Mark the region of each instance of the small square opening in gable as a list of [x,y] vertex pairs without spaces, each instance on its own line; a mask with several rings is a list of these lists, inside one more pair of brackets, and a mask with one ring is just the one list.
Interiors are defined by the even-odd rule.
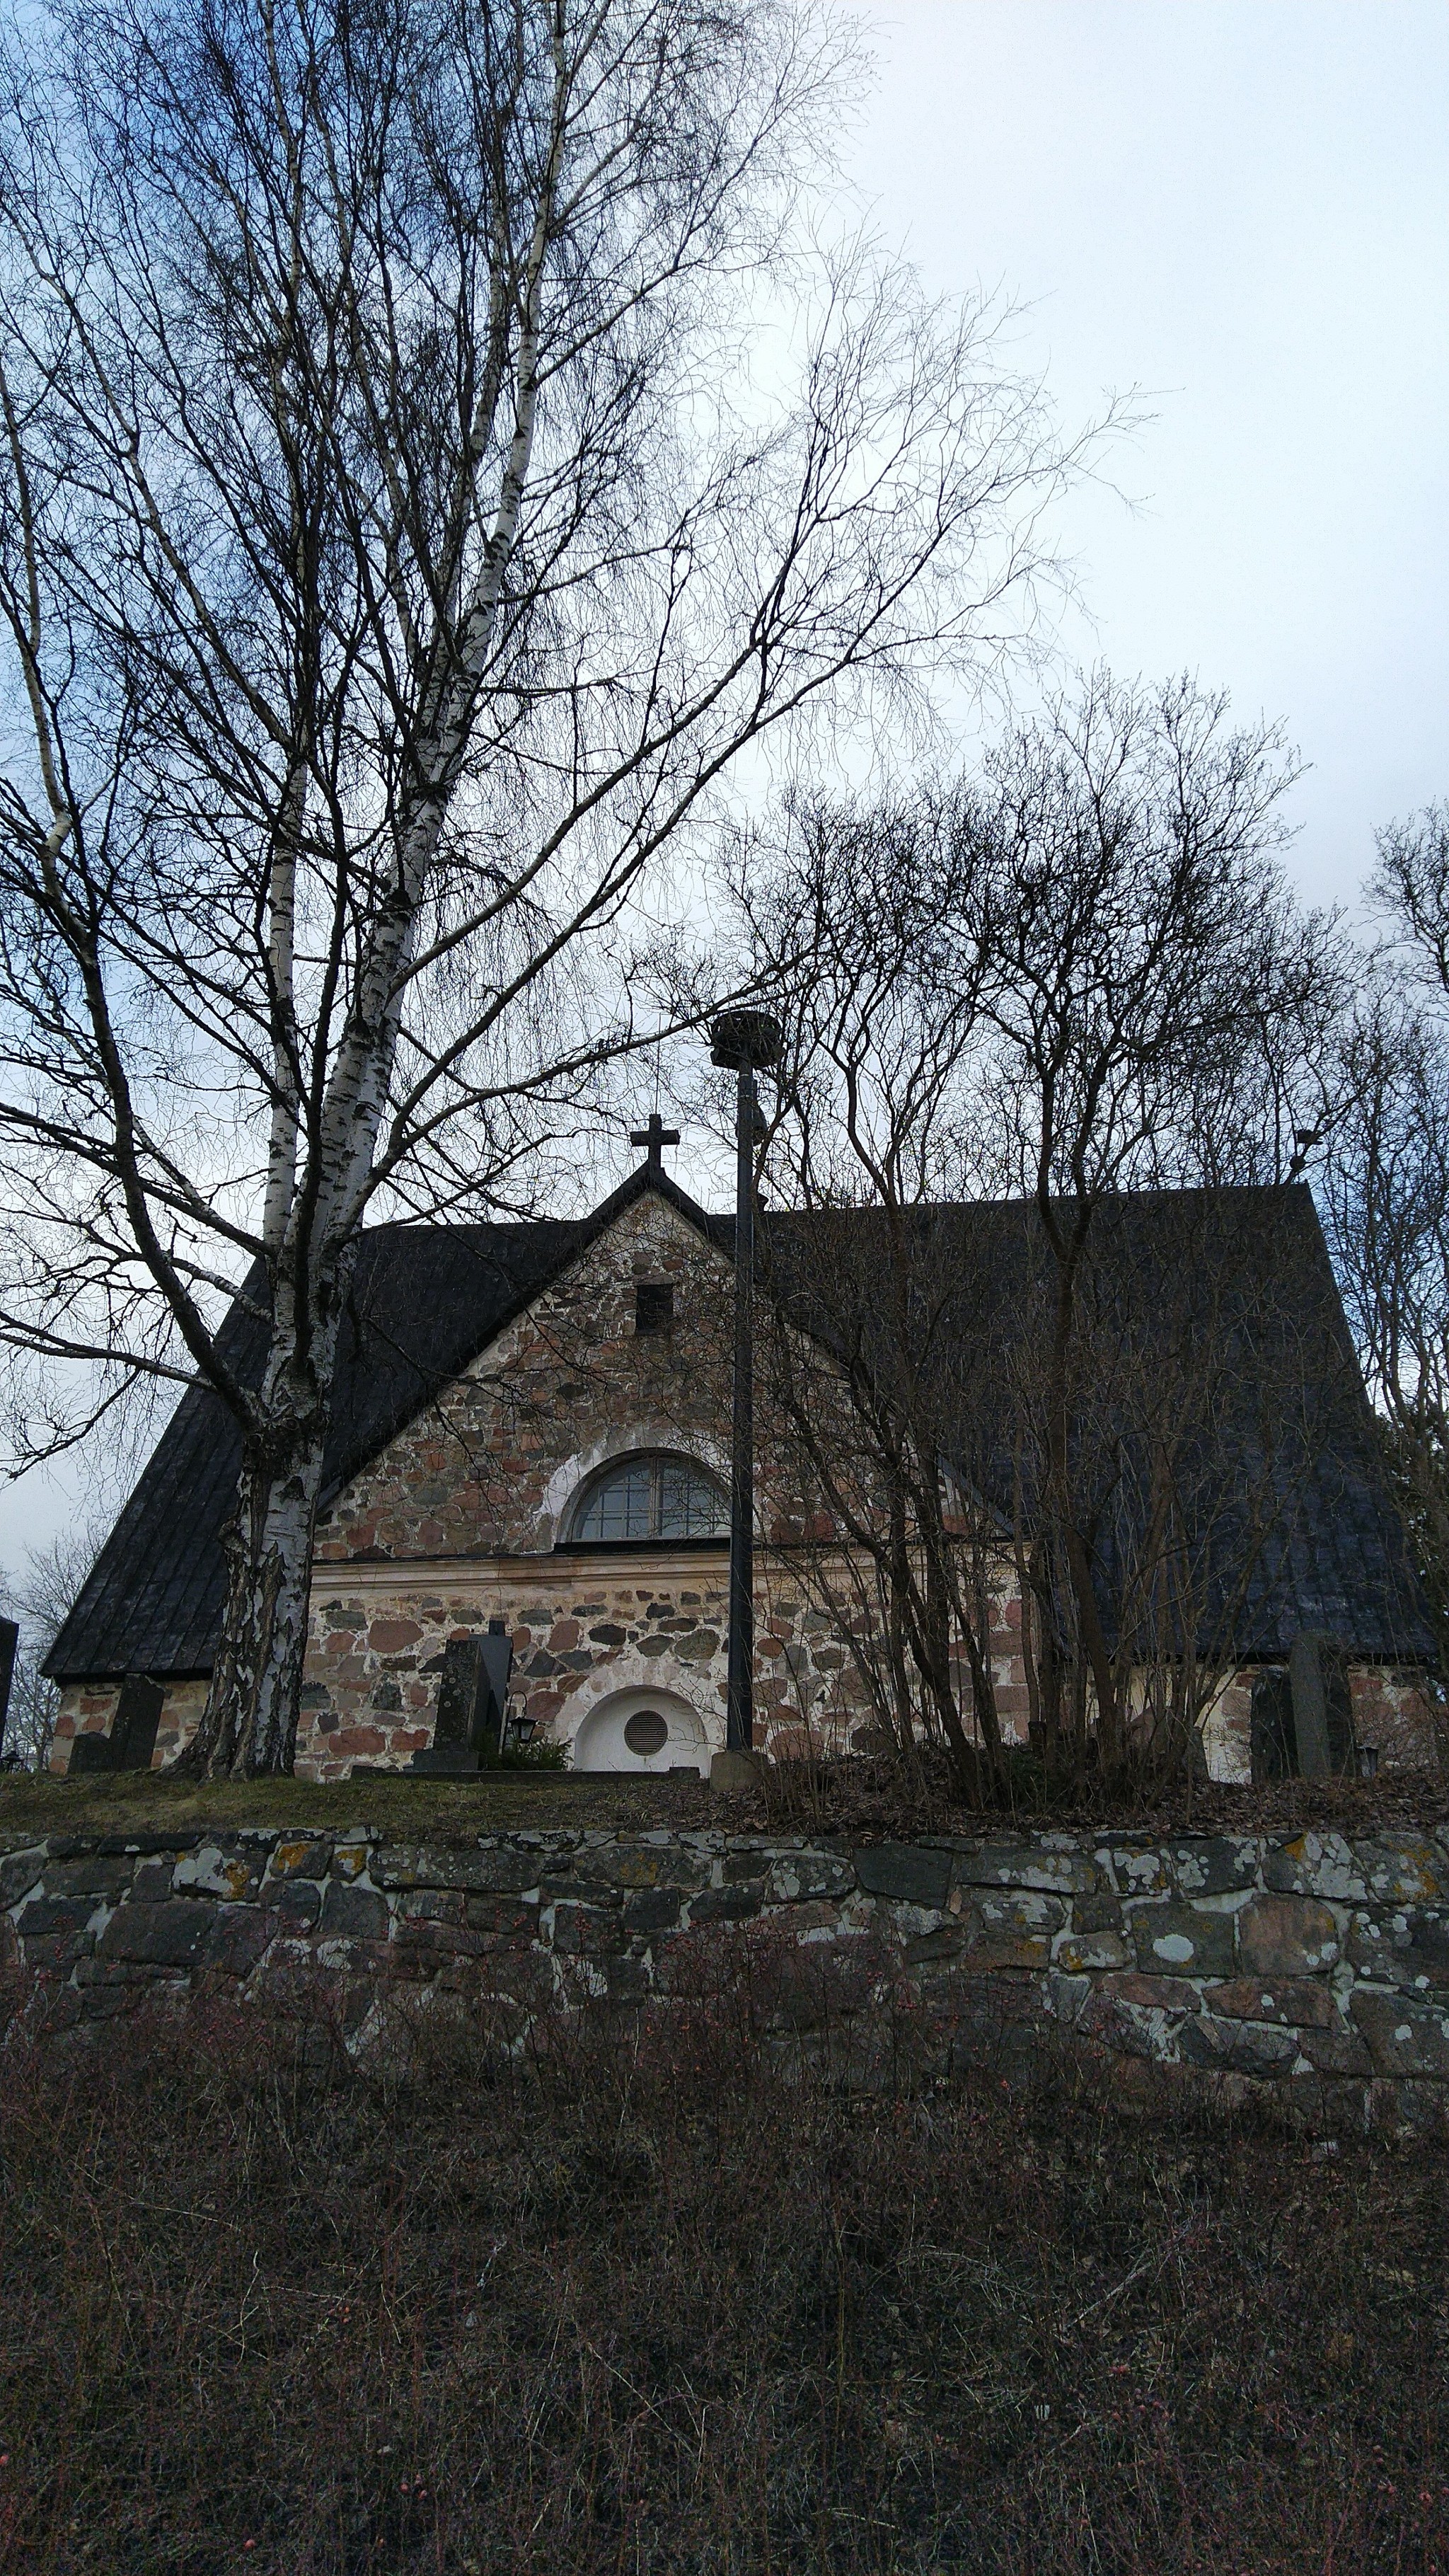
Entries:
[[640,1282],[635,1285],[635,1331],[640,1335],[668,1331],[674,1319],[674,1283]]

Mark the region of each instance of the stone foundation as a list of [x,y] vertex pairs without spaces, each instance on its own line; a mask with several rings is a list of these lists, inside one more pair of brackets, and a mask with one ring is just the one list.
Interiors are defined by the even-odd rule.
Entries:
[[934,1838],[873,1845],[779,1835],[561,1830],[489,1835],[458,1849],[384,1843],[372,1827],[340,1833],[262,1829],[0,1839],[0,1965],[36,1972],[62,2020],[102,2022],[145,1997],[218,1985],[257,1997],[318,1978],[340,1993],[353,2040],[361,2042],[387,1996],[495,2007],[516,2040],[538,2012],[587,1994],[632,2008],[660,2005],[726,1959],[757,1969],[763,2032],[809,2051],[837,2047],[860,2081],[949,2070],[976,2063],[1026,2075],[1058,2065],[1064,2048],[1124,2092],[1165,2068],[1232,2103],[1260,2097],[1314,2129],[1449,2129],[1449,1825],[1352,1841],[1332,1833],[1153,1840],[1133,1833]]
[[[572,1745],[592,1710],[614,1693],[646,1689],[687,1705],[698,1721],[706,1758],[725,1743],[727,1550],[703,1550],[696,1556],[588,1559],[561,1551],[547,1558],[421,1567],[317,1568],[296,1769],[300,1777],[337,1782],[358,1762],[405,1767],[413,1751],[432,1742],[443,1650],[451,1639],[482,1632],[490,1618],[505,1617],[515,1649],[512,1699],[543,1737]],[[767,1567],[757,1590],[756,1738],[770,1758],[835,1757],[874,1742],[869,1695],[835,1626]],[[1434,1722],[1417,1676],[1383,1667],[1355,1667],[1350,1674],[1356,1738],[1378,1747],[1384,1768],[1432,1766],[1436,1750]],[[1232,1675],[1210,1710],[1202,1735],[1207,1768],[1215,1781],[1249,1781],[1253,1668]],[[77,1733],[110,1731],[120,1684],[67,1687],[58,1718],[51,1768],[63,1774]],[[1025,1740],[1025,1693],[1019,1682],[1019,1601],[1008,1596],[994,1643],[1006,1740]],[[189,1741],[204,1708],[208,1682],[194,1678],[168,1683],[153,1765],[164,1768]]]

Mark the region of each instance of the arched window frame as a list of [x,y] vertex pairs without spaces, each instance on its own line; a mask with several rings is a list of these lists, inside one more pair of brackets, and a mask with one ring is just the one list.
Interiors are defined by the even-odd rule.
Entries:
[[[728,1535],[729,1503],[719,1479],[703,1462],[687,1453],[659,1448],[647,1448],[620,1453],[597,1466],[573,1495],[566,1518],[562,1546],[615,1547],[672,1546],[718,1543]],[[609,1537],[585,1535],[584,1524],[600,1492],[617,1479],[646,1467],[649,1471],[650,1525],[648,1532]],[[714,1528],[672,1535],[661,1530],[663,1479],[669,1470],[682,1471],[694,1485],[705,1488],[715,1501]]]

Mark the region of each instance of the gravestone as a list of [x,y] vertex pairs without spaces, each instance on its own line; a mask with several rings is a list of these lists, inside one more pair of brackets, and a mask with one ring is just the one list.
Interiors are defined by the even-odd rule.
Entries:
[[122,1684],[111,1728],[107,1735],[81,1734],[74,1739],[69,1766],[70,1775],[122,1771],[148,1771],[152,1764],[165,1689],[146,1675],[127,1675]]
[[1296,1767],[1291,1696],[1288,1673],[1280,1668],[1269,1668],[1259,1672],[1253,1681],[1250,1726],[1251,1776],[1255,1786],[1292,1776]]
[[433,1743],[437,1750],[476,1750],[480,1726],[479,1697],[485,1686],[479,1650],[481,1639],[454,1640],[445,1647]]
[[1290,1650],[1289,1674],[1297,1771],[1307,1780],[1327,1778],[1332,1771],[1320,1640],[1315,1632],[1305,1631],[1295,1636]]
[[488,1634],[452,1641],[445,1647],[433,1744],[413,1754],[409,1767],[414,1772],[448,1776],[475,1776],[500,1751],[512,1661],[512,1646],[502,1620],[490,1621]]
[[1298,1771],[1306,1778],[1324,1778],[1335,1774],[1352,1773],[1357,1766],[1348,1677],[1343,1659],[1320,1632],[1303,1631],[1294,1639],[1290,1654],[1289,1673]]
[[1317,1632],[1302,1632],[1294,1641],[1288,1667],[1260,1670],[1253,1683],[1250,1733],[1252,1778],[1255,1785],[1294,1776],[1321,1778],[1334,1774],[1353,1775],[1358,1765],[1347,1664],[1342,1656]]
[[109,1736],[90,1733],[80,1733],[73,1740],[67,1775],[73,1777],[102,1772],[111,1772],[117,1768],[112,1742]]
[[112,1732],[118,1744],[117,1768],[126,1771],[148,1771],[151,1767],[164,1700],[164,1688],[147,1675],[129,1675],[123,1682]]
[[1325,1646],[1323,1657],[1325,1705],[1331,1766],[1335,1773],[1356,1777],[1358,1768],[1356,1736],[1352,1716],[1352,1704],[1347,1661],[1339,1652]]

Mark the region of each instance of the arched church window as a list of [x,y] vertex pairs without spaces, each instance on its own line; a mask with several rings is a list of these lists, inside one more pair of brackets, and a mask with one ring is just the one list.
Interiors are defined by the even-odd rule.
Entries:
[[583,1542],[667,1541],[728,1536],[729,1510],[727,1499],[713,1478],[691,1460],[666,1452],[641,1452],[613,1462],[587,1484],[575,1507],[569,1536]]

